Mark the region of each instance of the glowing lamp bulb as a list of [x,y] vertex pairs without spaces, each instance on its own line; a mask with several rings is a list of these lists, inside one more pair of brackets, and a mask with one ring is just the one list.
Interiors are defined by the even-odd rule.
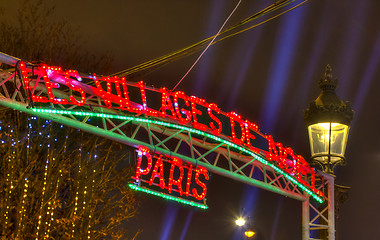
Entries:
[[249,231],[245,231],[245,233],[244,233],[246,237],[250,238],[254,236],[255,234],[256,233],[251,230],[247,230]]
[[243,226],[245,223],[245,219],[241,218],[238,218],[235,222],[237,226]]

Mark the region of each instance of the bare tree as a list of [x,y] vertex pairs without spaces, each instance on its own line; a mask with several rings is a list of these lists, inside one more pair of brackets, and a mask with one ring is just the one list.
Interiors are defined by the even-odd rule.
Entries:
[[[135,238],[138,233],[129,233],[126,222],[135,216],[138,205],[132,191],[126,187],[130,175],[131,177],[129,160],[131,151],[129,147],[51,122],[5,108],[0,108],[0,239],[122,239]],[[56,65],[85,72],[94,71],[105,73],[110,70],[111,57],[96,57],[86,51],[84,43],[70,24],[64,21],[55,21],[52,17],[54,13],[54,6],[49,6],[43,0],[23,0],[16,17],[17,21],[13,23],[0,17],[0,51],[16,56],[27,61],[43,61],[50,65]]]
[[[1,115],[0,154],[1,158],[0,179],[0,223],[1,229],[0,236],[6,239],[126,239],[128,235],[126,222],[136,214],[137,203],[132,191],[126,187],[130,174],[129,159],[130,148],[126,146],[88,134],[83,134],[80,130],[64,127],[59,124],[27,115],[11,110],[3,110]],[[133,238],[138,234],[132,234]]]
[[[75,69],[84,73],[95,71],[99,74],[106,74],[111,72],[112,58],[107,54],[94,55],[85,49],[86,41],[80,36],[79,31],[68,22],[63,20],[54,19],[55,5],[49,5],[49,1],[37,0],[22,0],[14,17],[16,18],[14,21],[4,18],[4,13],[0,19],[0,51],[4,52],[10,55],[16,56],[26,61],[42,61],[50,65],[59,66],[68,69]],[[2,8],[3,13],[7,12],[7,8]]]

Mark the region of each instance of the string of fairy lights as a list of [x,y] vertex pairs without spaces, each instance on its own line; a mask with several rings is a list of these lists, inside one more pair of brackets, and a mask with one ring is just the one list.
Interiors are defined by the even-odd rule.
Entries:
[[61,125],[47,120],[42,120],[35,117],[29,117],[26,121],[19,121],[19,125],[0,123],[0,155],[4,156],[0,160],[1,167],[0,172],[0,189],[2,196],[0,200],[0,236],[8,238],[49,239],[61,239],[65,233],[57,231],[68,222],[71,229],[69,235],[74,239],[91,239],[96,233],[93,222],[95,215],[100,215],[95,210],[96,204],[92,203],[93,192],[98,189],[97,182],[98,173],[93,166],[94,161],[98,161],[97,150],[87,151],[85,145],[76,139],[69,139],[68,134],[69,130]]
[[[8,187],[7,196],[5,197],[6,201],[6,208],[4,216],[5,218],[5,226],[8,226],[10,218],[9,215],[12,203],[12,192],[14,188],[13,181],[13,166],[12,162],[14,161],[15,155],[15,151],[13,150],[11,155],[8,156],[8,162],[10,167],[10,171],[7,174],[6,182],[9,183],[7,186]],[[13,132],[13,131],[14,130],[10,131]]]
[[[49,164],[49,153],[47,158],[46,158],[44,171],[43,184],[41,195],[42,195],[41,200],[40,208],[39,212],[38,221],[36,232],[36,240],[40,239],[39,238],[39,234],[42,222],[42,217],[45,215],[43,211],[44,211],[44,201],[46,189],[47,179],[47,175]],[[46,232],[45,230],[45,234],[46,236]]]
[[18,228],[17,235],[15,236],[19,236],[22,231],[23,227],[23,221],[25,217],[25,212],[26,210],[25,205],[28,192],[29,182],[27,178],[25,178],[24,188],[23,189],[22,202],[20,212],[19,210],[20,218]]
[[[79,187],[77,184],[77,187],[75,191],[75,195],[74,210],[72,224],[71,237],[73,238],[75,233],[76,221],[78,207],[79,191]],[[81,172],[81,161],[79,156],[78,176],[79,179]],[[81,150],[80,152],[79,151],[81,157]],[[79,181],[78,179],[77,181]]]

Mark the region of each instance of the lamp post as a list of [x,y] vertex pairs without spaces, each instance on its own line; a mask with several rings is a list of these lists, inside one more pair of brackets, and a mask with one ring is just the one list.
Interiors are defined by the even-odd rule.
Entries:
[[[334,200],[334,182],[335,177],[334,172],[334,168],[338,165],[345,165],[346,161],[344,156],[347,143],[350,126],[354,112],[349,103],[345,103],[336,95],[335,90],[337,86],[337,80],[332,78],[332,69],[328,64],[324,76],[318,83],[321,92],[317,99],[311,102],[309,106],[304,112],[304,119],[307,125],[311,151],[311,164],[318,165],[321,171],[331,176],[328,185],[327,194],[328,192],[328,211],[323,214],[328,214],[328,230],[325,237],[322,233],[322,239],[335,240],[335,214],[334,209],[336,205]],[[339,188],[347,190],[347,187],[336,187],[335,191],[340,192]]]

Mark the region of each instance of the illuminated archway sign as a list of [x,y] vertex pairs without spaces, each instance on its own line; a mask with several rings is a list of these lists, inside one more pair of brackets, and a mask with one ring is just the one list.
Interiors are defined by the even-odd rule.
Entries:
[[[33,111],[63,114],[116,118],[151,123],[171,128],[183,129],[194,134],[200,138],[205,137],[212,139],[217,143],[223,143],[234,149],[241,154],[251,156],[265,165],[269,166],[306,192],[319,202],[323,202],[324,192],[315,188],[316,171],[299,155],[295,154],[292,149],[274,141],[272,136],[260,133],[258,126],[234,112],[224,112],[214,103],[209,103],[202,99],[195,96],[189,96],[180,91],[172,92],[165,88],[158,89],[146,86],[145,82],[128,82],[125,78],[111,77],[98,77],[94,75],[83,79],[77,72],[72,70],[66,71],[59,68],[50,67],[45,65],[39,65],[33,71],[40,71],[43,76],[42,80],[47,92],[47,96],[32,95],[33,90],[38,84],[35,79],[30,79],[28,71],[24,63],[20,61],[19,66],[23,80],[24,87],[28,93]],[[102,112],[104,108],[115,109],[121,114],[107,114]],[[56,91],[64,91],[69,92],[69,96],[65,98],[57,97]],[[94,96],[102,100],[95,104],[92,100]],[[79,110],[69,110],[74,104]],[[97,110],[88,112],[88,108]],[[50,108],[55,105],[59,108]]]

